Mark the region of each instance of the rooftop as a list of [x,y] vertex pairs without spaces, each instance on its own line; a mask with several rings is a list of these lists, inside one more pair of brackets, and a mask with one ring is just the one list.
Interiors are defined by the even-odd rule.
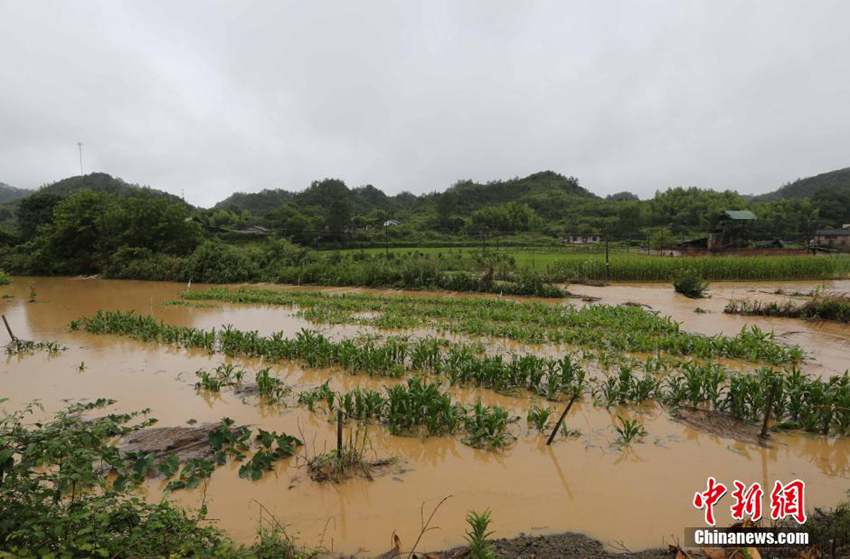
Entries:
[[724,212],[726,217],[733,220],[756,220],[757,218],[755,214],[751,211],[747,210],[728,210]]
[[840,228],[842,229],[834,228],[828,229],[819,229],[816,234],[819,236],[850,236],[850,228]]

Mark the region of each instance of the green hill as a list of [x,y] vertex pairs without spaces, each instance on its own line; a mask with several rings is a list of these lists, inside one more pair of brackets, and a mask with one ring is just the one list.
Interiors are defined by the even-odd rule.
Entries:
[[820,192],[826,190],[845,192],[850,192],[850,167],[820,174],[811,177],[799,179],[787,184],[772,192],[754,197],[753,201],[773,201],[781,199],[813,197]]
[[[59,198],[64,198],[81,190],[90,190],[103,192],[118,196],[128,196],[134,193],[142,192],[163,197],[175,202],[191,207],[179,197],[166,192],[148,187],[129,183],[105,173],[94,173],[86,175],[70,177],[41,187],[36,190],[25,190],[0,184],[0,230],[13,231],[18,231],[18,210],[23,200],[35,195],[52,195]],[[6,195],[6,188],[11,189],[10,196]]]
[[[511,203],[526,204],[544,218],[555,218],[562,217],[562,213],[577,202],[599,200],[597,196],[579,185],[578,179],[561,175],[552,171],[542,171],[525,177],[485,183],[477,183],[470,181],[460,181],[443,193],[434,195],[437,204],[441,204],[441,198],[449,198],[456,214],[470,213],[487,206]],[[443,204],[450,205],[444,199]]]
[[215,209],[225,209],[238,212],[247,210],[253,214],[262,214],[289,202],[293,200],[294,194],[282,189],[265,189],[256,193],[248,193],[238,192],[231,195],[214,206]]
[[105,173],[92,173],[87,175],[70,177],[39,188],[36,192],[43,194],[48,193],[63,197],[67,196],[81,190],[92,190],[120,196],[124,196],[143,191],[152,194],[165,197],[175,201],[183,201],[180,197],[163,191],[140,185],[128,183],[121,179]]

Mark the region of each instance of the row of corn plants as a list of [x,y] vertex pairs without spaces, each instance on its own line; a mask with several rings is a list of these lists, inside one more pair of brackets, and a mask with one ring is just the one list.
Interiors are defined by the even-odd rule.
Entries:
[[[216,331],[179,334],[175,328],[129,312],[99,311],[96,315],[73,322],[71,328],[100,333],[121,333],[143,339],[184,344],[191,341],[232,356],[261,357],[270,360],[299,360],[312,367],[338,366],[351,372],[396,377],[407,371],[430,373],[444,377],[452,383],[478,386],[503,392],[524,389],[553,400],[589,390],[597,403],[610,407],[654,400],[673,406],[709,407],[743,420],[754,420],[763,415],[769,391],[774,389],[775,405],[773,415],[782,425],[827,433],[846,434],[850,421],[850,391],[847,373],[825,380],[805,375],[796,368],[780,373],[766,367],[751,374],[734,373],[712,362],[684,362],[678,371],[663,376],[655,371],[654,360],[648,359],[641,377],[630,364],[622,365],[617,373],[600,379],[588,379],[584,369],[570,355],[557,359],[527,355],[487,355],[471,346],[430,339],[390,338],[384,341],[371,339],[334,341],[316,332],[303,330],[293,338],[286,338],[281,333],[265,336],[228,327]],[[324,400],[331,409],[339,397],[325,387]],[[348,398],[353,404],[367,397],[354,392]],[[126,322],[140,325],[141,334],[136,336]],[[785,379],[794,379],[795,384],[786,386]],[[156,335],[157,325],[162,328],[163,336]]]
[[831,279],[847,277],[850,272],[850,258],[842,255],[828,256],[795,255],[773,256],[700,256],[670,257],[635,254],[611,254],[607,268],[603,254],[575,254],[561,253],[546,259],[544,277],[551,281],[564,282],[586,280],[643,281],[669,281],[691,270],[708,280],[781,280],[804,279]]
[[[210,371],[199,369],[195,373],[198,380],[195,385],[196,389],[211,392],[220,392],[223,387],[248,388],[243,385],[243,380],[247,374],[245,370],[231,363],[222,363]],[[256,372],[253,388],[264,403],[272,404],[283,403],[286,396],[291,393],[291,387],[285,384],[282,380],[271,374],[270,367],[265,367]]]
[[[766,367],[747,374],[733,372],[714,362],[686,362],[675,372],[664,375],[653,373],[648,366],[640,375],[632,365],[622,365],[616,373],[599,378],[586,379],[584,371],[565,358],[557,362],[549,360],[549,365],[556,363],[562,368],[555,377],[568,376],[569,381],[559,386],[555,399],[564,393],[590,394],[594,404],[608,408],[657,401],[671,408],[689,407],[726,413],[739,420],[751,422],[761,421],[771,400],[771,414],[780,429],[804,429],[813,433],[845,435],[850,434],[850,374],[846,373],[826,380],[804,374],[796,367],[781,372]],[[340,411],[349,419],[383,422],[393,434],[453,434],[461,427],[470,435],[464,440],[473,446],[494,448],[504,446],[510,439],[507,427],[511,420],[507,411],[498,406],[475,406],[468,408],[452,402],[449,394],[441,390],[439,383],[412,378],[404,384],[385,387],[383,392],[359,387],[346,392],[334,392],[327,383],[301,393],[297,401],[314,411],[321,406],[329,412]],[[533,406],[527,416],[528,427],[540,429],[548,423],[549,409]],[[269,375],[267,368],[259,371],[256,376]]]
[[[279,332],[266,337],[255,331],[242,331],[229,326],[207,332],[198,332],[191,328],[169,326],[150,318],[123,311],[99,311],[95,315],[72,322],[71,327],[94,333],[126,335],[147,341],[156,341],[190,347],[200,347],[232,356],[261,357],[270,361],[297,360],[313,368],[336,366],[353,373],[400,378],[405,372],[424,372],[446,377],[452,384],[477,386],[504,392],[526,389],[551,400],[557,400],[582,388],[586,379],[586,372],[573,357],[566,355],[559,359],[529,355],[487,355],[480,346],[429,338],[389,337],[383,340],[364,338],[335,341],[315,331],[302,330],[290,339]],[[222,364],[212,371],[201,370],[197,372],[199,389],[214,390],[241,383],[244,372],[229,364]],[[135,334],[132,325],[139,325],[139,334]],[[177,331],[181,328],[188,331],[182,334]],[[258,373],[257,385],[262,384]],[[155,333],[161,327],[161,336]]]
[[401,384],[387,386],[381,391],[358,388],[345,392],[334,392],[327,383],[299,394],[299,402],[314,412],[320,406],[330,412],[341,411],[345,418],[363,421],[377,421],[383,424],[395,435],[414,435],[435,436],[463,433],[463,442],[476,448],[496,449],[506,446],[514,439],[507,428],[517,418],[512,418],[507,410],[499,406],[488,406],[480,402],[468,407],[452,400],[451,395],[442,389],[439,382],[431,382],[414,376]]
[[771,415],[778,428],[803,430],[824,435],[833,434],[843,436],[850,434],[850,376],[848,372],[825,379],[806,374],[796,367],[781,371],[768,368],[760,368],[750,373],[731,372],[717,363],[684,363],[680,370],[663,376],[646,373],[639,375],[630,367],[621,367],[618,373],[592,384],[591,389],[596,403],[607,407],[641,403],[650,400],[658,401],[671,408],[688,407],[722,412],[742,421],[757,422],[763,419],[770,401]]
[[244,288],[240,289],[213,288],[208,290],[185,292],[182,297],[192,300],[213,300],[237,303],[265,304],[297,307],[300,315],[312,321],[326,323],[357,323],[384,329],[413,328],[432,328],[465,335],[498,337],[531,343],[563,343],[600,350],[624,353],[648,353],[665,352],[673,355],[704,358],[732,358],[777,365],[800,362],[805,356],[801,348],[782,344],[772,333],[753,326],[744,328],[735,336],[720,335],[710,336],[687,332],[671,318],[639,307],[594,304],[581,307],[488,298],[471,298],[384,296],[361,294],[332,295],[328,294]]

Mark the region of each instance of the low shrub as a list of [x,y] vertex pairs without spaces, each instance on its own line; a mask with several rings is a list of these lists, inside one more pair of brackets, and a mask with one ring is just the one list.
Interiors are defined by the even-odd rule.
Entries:
[[702,298],[706,297],[708,285],[702,278],[701,275],[694,270],[688,270],[674,279],[673,284],[675,291],[689,298]]

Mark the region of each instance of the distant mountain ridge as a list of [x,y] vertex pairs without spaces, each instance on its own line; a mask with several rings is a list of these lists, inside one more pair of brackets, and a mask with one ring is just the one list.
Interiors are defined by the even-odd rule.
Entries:
[[11,201],[26,197],[34,191],[26,189],[15,187],[0,181],[0,203],[10,202]]

